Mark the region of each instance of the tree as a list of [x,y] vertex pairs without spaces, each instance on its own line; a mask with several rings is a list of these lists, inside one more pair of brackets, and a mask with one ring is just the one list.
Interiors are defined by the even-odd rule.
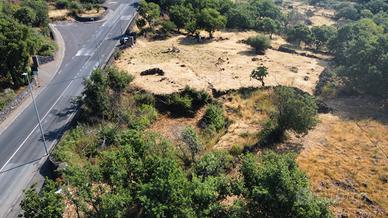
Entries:
[[160,6],[157,4],[152,2],[148,3],[144,0],[141,0],[139,4],[139,10],[138,8],[139,13],[149,24],[151,28],[153,28],[158,20],[159,20],[160,12]]
[[265,33],[269,34],[271,39],[273,34],[279,32],[281,23],[277,21],[267,17],[265,17],[257,21],[256,26],[256,30],[265,32]]
[[84,83],[85,87],[83,94],[83,102],[87,115],[94,115],[100,118],[104,118],[109,115],[109,101],[108,84],[108,80],[102,69],[97,69],[91,73],[90,78],[86,79]]
[[4,17],[0,17],[0,53],[2,54],[2,58],[0,60],[0,84],[2,88],[6,88],[10,87],[17,88],[25,83],[25,77],[21,74],[29,71],[28,67],[29,67],[30,56],[36,48],[35,42],[33,39],[32,30],[8,17],[2,16]]
[[308,26],[307,26],[303,24],[299,24],[291,28],[287,33],[287,39],[288,41],[296,43],[299,47],[301,43],[302,42],[303,42],[307,44],[311,43],[312,39],[312,33]]
[[31,25],[35,22],[36,18],[36,14],[34,10],[28,7],[22,7],[15,11],[14,16],[18,21],[26,25]]
[[227,17],[227,27],[230,28],[247,29],[251,28],[254,24],[254,20],[250,13],[250,8],[245,4],[238,4],[228,12]]
[[314,43],[316,47],[317,51],[318,50],[323,46],[326,46],[328,42],[331,38],[335,36],[336,32],[335,28],[330,26],[324,25],[322,26],[316,26],[312,27],[311,31],[314,39]]
[[190,161],[195,163],[197,155],[200,153],[203,148],[203,146],[200,141],[198,136],[195,130],[192,126],[187,126],[182,132],[181,134],[182,140],[188,149],[190,153]]
[[169,15],[172,22],[174,22],[178,29],[178,31],[183,28],[186,28],[190,21],[191,22],[195,17],[195,15],[193,9],[189,7],[182,5],[175,5],[171,7],[169,11]]
[[202,10],[201,11],[199,15],[198,22],[199,27],[202,28],[209,33],[209,37],[213,39],[213,33],[217,30],[225,27],[226,23],[226,17],[221,15],[217,10],[210,8],[206,8]]
[[265,86],[264,79],[264,78],[268,76],[268,68],[264,66],[261,66],[252,71],[250,77],[254,79],[258,80],[262,82],[262,86],[264,87]]
[[388,52],[388,47],[384,43],[387,37],[383,27],[376,24],[373,20],[367,19],[362,19],[358,21],[344,26],[338,30],[338,34],[329,41],[329,49],[335,56],[335,61],[338,67],[337,67],[336,71],[343,79],[343,80],[349,89],[362,94],[369,94],[384,98],[388,96],[388,90],[387,86],[388,76],[387,66],[385,65]]
[[247,202],[247,209],[251,217],[332,217],[327,202],[314,196],[309,189],[307,176],[299,169],[295,160],[295,155],[290,153],[286,154],[277,154],[273,152],[267,152],[258,158],[251,154],[244,156],[241,171],[245,188],[243,194]]
[[267,36],[259,34],[260,35],[258,35],[254,37],[250,37],[246,40],[246,44],[247,44],[254,48],[256,53],[259,54],[265,54],[265,50],[269,48],[270,46],[270,40]]
[[20,205],[23,211],[23,217],[29,218],[42,217],[49,217],[58,218],[62,217],[65,206],[63,197],[61,193],[57,193],[58,188],[56,184],[52,180],[46,179],[43,187],[41,193],[37,193],[34,186],[24,191],[25,196]]
[[286,130],[291,130],[299,134],[305,134],[317,124],[317,105],[315,99],[307,93],[303,93],[299,92],[292,88],[286,87],[277,87],[275,90],[275,103],[277,108],[277,112],[274,116],[276,120],[277,124],[277,128],[282,136]]
[[48,14],[48,5],[46,1],[42,0],[23,0],[21,5],[24,7],[28,7],[34,10],[35,14],[36,14],[35,18],[36,18],[33,23],[33,26],[38,27],[47,27],[49,19]]

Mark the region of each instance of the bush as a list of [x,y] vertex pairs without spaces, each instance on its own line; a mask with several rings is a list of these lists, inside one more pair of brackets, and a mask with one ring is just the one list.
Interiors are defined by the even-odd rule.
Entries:
[[246,208],[252,217],[331,217],[330,211],[328,207],[328,202],[319,198],[315,197],[309,189],[308,178],[298,167],[296,163],[294,154],[278,154],[274,152],[263,153],[259,158],[251,154],[246,155],[243,159],[241,170],[245,187],[243,194],[246,200],[247,204]]
[[145,105],[141,105],[137,111],[133,114],[130,115],[129,120],[129,128],[135,129],[137,130],[141,130],[149,126],[150,125],[157,119],[158,115],[157,111],[153,106],[143,104]]
[[187,87],[180,93],[176,93],[166,96],[162,97],[160,102],[164,106],[165,106],[167,110],[172,112],[175,114],[173,115],[181,116],[179,115],[187,116],[191,116],[195,114],[198,109],[202,107],[207,103],[210,101],[210,95],[204,91],[197,91],[191,88]]
[[257,54],[265,54],[265,50],[267,49],[271,46],[271,42],[269,38],[267,36],[260,34],[254,37],[251,37],[246,40],[246,44],[247,44],[254,48]]
[[138,106],[142,105],[146,105],[155,106],[155,96],[149,93],[138,93],[134,95],[134,99],[136,103]]
[[57,9],[61,9],[68,8],[70,6],[70,2],[67,0],[56,0],[55,5]]
[[225,173],[232,167],[233,161],[233,157],[229,154],[223,151],[217,151],[209,153],[208,153],[203,156],[196,164],[195,169],[195,171],[197,175],[205,177],[210,176],[218,176]]
[[14,100],[16,96],[14,91],[12,90],[8,90],[10,91],[0,93],[0,111],[1,111],[10,103]]
[[213,104],[209,105],[202,119],[201,123],[203,127],[209,129],[213,129],[217,132],[223,129],[224,128],[226,123],[224,113],[222,106],[216,104]]

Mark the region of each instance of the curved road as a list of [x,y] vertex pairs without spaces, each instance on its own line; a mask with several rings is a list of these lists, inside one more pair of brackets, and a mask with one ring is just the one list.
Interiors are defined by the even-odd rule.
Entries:
[[[107,3],[111,11],[104,21],[91,23],[68,23],[55,25],[65,40],[66,51],[61,67],[53,79],[36,98],[40,116],[42,121],[45,137],[50,150],[53,147],[75,114],[75,109],[71,103],[75,96],[79,96],[83,90],[83,80],[96,68],[105,64],[117,45],[117,40],[132,20],[136,12],[135,4],[136,0],[115,0]],[[0,217],[15,216],[13,208],[17,208],[22,196],[22,191],[30,185],[32,179],[39,170],[45,159],[44,145],[39,130],[38,123],[33,106],[29,105],[0,136]]]

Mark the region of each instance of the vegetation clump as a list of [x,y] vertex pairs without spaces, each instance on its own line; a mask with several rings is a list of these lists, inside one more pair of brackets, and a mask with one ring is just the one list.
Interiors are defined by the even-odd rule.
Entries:
[[245,43],[254,48],[256,53],[259,54],[263,55],[268,48],[270,48],[271,45],[270,40],[267,36],[263,35],[256,35],[258,36],[248,38]]
[[178,93],[174,93],[170,95],[160,97],[159,104],[164,108],[175,116],[190,116],[194,115],[197,111],[211,100],[210,96],[207,92],[203,91],[198,91],[189,87],[185,87],[185,89]]

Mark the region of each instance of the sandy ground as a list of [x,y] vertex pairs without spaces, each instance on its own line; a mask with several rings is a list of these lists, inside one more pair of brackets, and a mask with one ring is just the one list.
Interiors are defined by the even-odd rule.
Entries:
[[346,214],[350,217],[388,217],[388,160],[386,155],[388,154],[388,132],[387,111],[379,107],[373,109],[373,105],[369,104],[365,101],[358,99],[342,99],[332,100],[328,102],[337,111],[333,114],[320,115],[320,122],[317,127],[313,130],[304,138],[300,142],[304,147],[297,159],[299,166],[308,174],[314,192],[321,196],[334,200],[333,211],[338,216]]
[[[313,93],[319,75],[323,70],[325,66],[325,62],[315,59],[292,54],[285,53],[270,49],[262,56],[256,55],[250,47],[244,44],[238,42],[256,34],[253,32],[217,32],[215,35],[216,39],[221,37],[228,39],[220,41],[215,40],[205,43],[197,44],[194,39],[189,39],[184,36],[176,36],[166,40],[160,41],[148,41],[144,39],[140,39],[134,48],[125,50],[121,57],[113,64],[118,67],[131,73],[136,76],[134,83],[137,87],[156,94],[168,94],[179,90],[183,88],[187,85],[199,89],[214,89],[220,91],[235,89],[242,87],[260,87],[261,83],[250,78],[251,71],[262,64],[269,68],[269,76],[265,79],[266,85],[285,85],[298,87],[306,92]],[[140,76],[140,72],[152,68],[161,68],[165,72],[165,76]],[[174,46],[179,49],[180,53],[165,53]],[[284,40],[278,39],[274,41],[274,48],[284,41]]]
[[333,10],[328,9],[320,7],[316,7],[306,4],[306,2],[298,1],[285,1],[285,3],[284,4],[287,10],[290,5],[300,13],[304,15],[305,15],[307,11],[311,11],[314,15],[308,18],[312,23],[311,27],[312,26],[330,25],[334,25],[336,23],[333,19],[335,11]]

